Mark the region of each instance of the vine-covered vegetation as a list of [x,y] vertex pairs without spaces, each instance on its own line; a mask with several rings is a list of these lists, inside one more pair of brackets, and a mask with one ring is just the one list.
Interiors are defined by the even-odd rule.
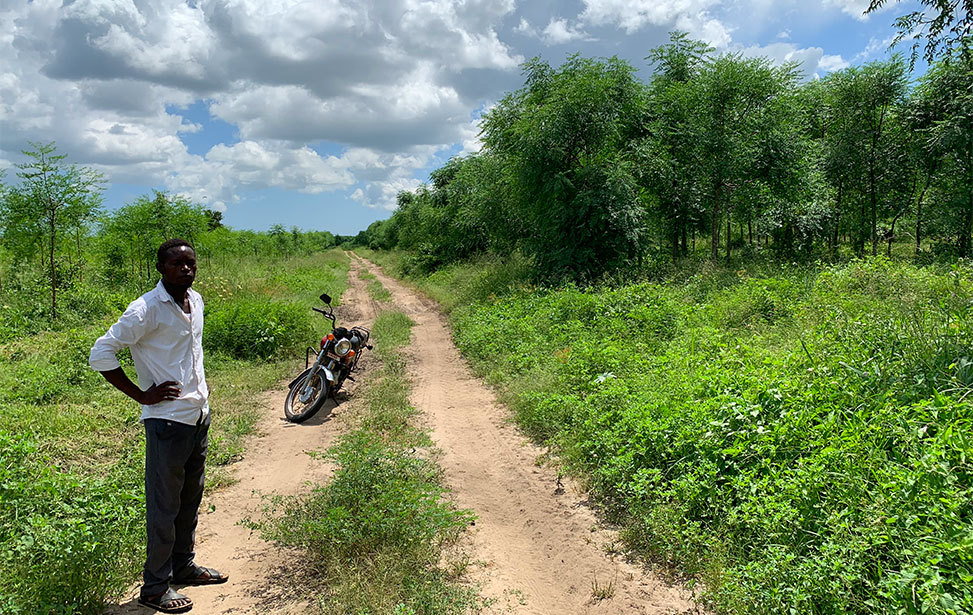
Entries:
[[597,59],[572,56],[559,68],[535,58],[524,65],[525,84],[484,114],[481,124],[483,147],[479,153],[455,159],[432,173],[431,184],[398,196],[398,209],[389,220],[374,223],[361,238],[375,248],[402,248],[414,253],[412,265],[421,271],[481,253],[505,254],[516,247],[533,259],[540,275],[549,280],[586,280],[707,249],[713,259],[768,251],[780,258],[836,258],[844,255],[891,254],[896,244],[917,255],[971,256],[973,243],[973,56],[962,48],[937,62],[912,86],[906,62],[896,57],[804,81],[793,65],[774,66],[768,59],[716,53],[678,32],[669,43],[652,51],[648,59],[656,69],[648,84],[637,79],[634,67],[619,58]]
[[[747,269],[700,263],[660,282],[606,286],[547,288],[526,284],[530,271],[519,258],[452,265],[413,279],[450,309],[455,341],[479,372],[499,388],[522,428],[560,454],[560,461],[589,484],[594,499],[623,528],[629,548],[700,583],[701,597],[716,613],[973,614],[973,419],[969,397],[973,387],[973,277],[969,266],[916,266],[878,258],[824,267],[752,263]],[[373,253],[374,257],[395,268],[395,254]]]

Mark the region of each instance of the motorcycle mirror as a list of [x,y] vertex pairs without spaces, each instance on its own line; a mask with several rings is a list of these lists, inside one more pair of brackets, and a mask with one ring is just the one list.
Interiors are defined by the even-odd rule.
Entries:
[[330,305],[331,301],[331,297],[326,293],[322,293],[319,298],[325,303]]

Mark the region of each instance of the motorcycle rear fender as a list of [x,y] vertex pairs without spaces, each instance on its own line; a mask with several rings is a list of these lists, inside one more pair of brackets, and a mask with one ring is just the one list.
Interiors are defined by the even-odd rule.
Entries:
[[[325,374],[326,379],[332,384],[335,382],[335,378],[332,372],[326,367],[320,365],[319,369],[323,370]],[[289,383],[288,388],[292,388],[313,368],[310,368],[300,373],[296,378]]]

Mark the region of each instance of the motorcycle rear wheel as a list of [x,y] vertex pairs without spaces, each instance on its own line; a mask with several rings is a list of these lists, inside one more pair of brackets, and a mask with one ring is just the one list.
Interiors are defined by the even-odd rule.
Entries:
[[314,375],[311,384],[312,389],[306,402],[301,400],[301,393],[308,381],[310,368],[301,375],[290,389],[285,399],[284,406],[284,413],[287,420],[294,423],[300,423],[312,417],[323,405],[328,396],[329,390],[329,383],[323,376],[323,370],[318,370]]

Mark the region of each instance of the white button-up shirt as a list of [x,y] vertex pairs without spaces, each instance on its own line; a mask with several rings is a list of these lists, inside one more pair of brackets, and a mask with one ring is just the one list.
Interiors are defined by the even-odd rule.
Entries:
[[208,399],[209,391],[205,380],[202,344],[203,318],[203,302],[200,294],[189,288],[187,292],[190,303],[190,314],[186,314],[168,293],[160,280],[156,287],[131,303],[121,317],[92,347],[88,362],[95,371],[110,371],[121,366],[115,355],[124,347],[129,347],[137,371],[139,387],[144,391],[153,385],[168,381],[176,381],[181,392],[177,399],[164,401],[151,405],[143,405],[141,419],[158,418],[194,425],[209,414]]

